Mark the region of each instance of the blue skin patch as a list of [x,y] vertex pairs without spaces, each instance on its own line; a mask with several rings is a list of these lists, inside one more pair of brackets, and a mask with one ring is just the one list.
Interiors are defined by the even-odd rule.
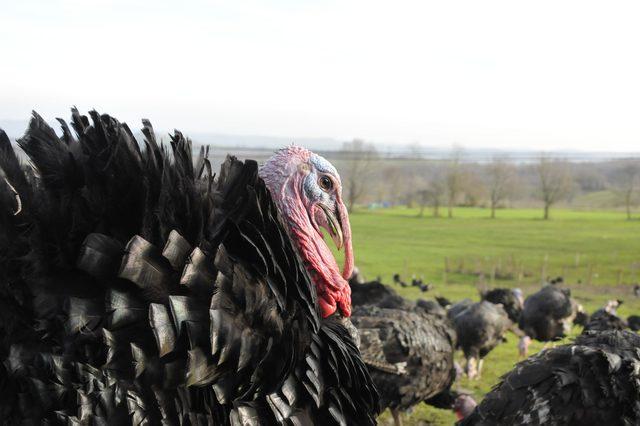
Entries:
[[337,178],[338,175],[337,171],[335,168],[329,161],[319,155],[313,154],[310,158],[310,162],[319,172],[330,174]]
[[309,162],[313,166],[311,171],[304,180],[303,186],[305,193],[310,200],[316,202],[321,202],[327,206],[332,207],[336,204],[332,198],[332,194],[323,191],[318,184],[318,180],[321,175],[330,175],[334,180],[338,179],[338,172],[332,164],[324,158],[315,154],[310,157]]

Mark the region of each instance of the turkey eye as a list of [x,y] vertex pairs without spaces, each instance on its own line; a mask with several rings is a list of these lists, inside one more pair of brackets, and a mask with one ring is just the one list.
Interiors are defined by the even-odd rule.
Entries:
[[333,185],[332,181],[329,177],[325,176],[322,176],[319,180],[319,184],[322,189],[326,191],[328,191],[332,189]]

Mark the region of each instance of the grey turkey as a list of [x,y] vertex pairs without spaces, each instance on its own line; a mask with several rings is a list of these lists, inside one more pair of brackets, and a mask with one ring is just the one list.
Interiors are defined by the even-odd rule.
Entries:
[[469,379],[480,378],[483,364],[484,357],[505,340],[505,334],[513,325],[503,307],[486,301],[471,303],[463,301],[455,304],[448,310],[449,317],[454,324],[458,339],[458,347],[463,351],[466,361],[466,372]]
[[[61,137],[35,112],[26,134],[18,143],[28,158],[30,167],[22,167],[7,136],[0,131],[0,416],[3,424],[160,424],[173,425],[238,424],[375,424],[378,394],[355,343],[350,316],[348,277],[353,266],[349,223],[336,170],[325,159],[293,145],[278,152],[263,166],[229,157],[215,179],[204,147],[193,164],[191,142],[176,131],[166,146],[158,143],[151,125],[144,120],[142,148],[126,125],[109,116],[91,112],[90,119],[73,110],[70,128],[63,120]],[[345,248],[345,268],[341,272],[319,230],[324,227],[338,246]]]
[[598,332],[590,331],[576,338],[575,342],[550,349],[544,350],[520,363],[510,372],[503,376],[501,382],[488,393],[472,414],[460,422],[459,426],[538,425],[640,425],[640,368],[640,336],[626,331],[614,331]]
[[546,286],[537,292],[531,295],[526,298],[521,316],[519,322],[519,327],[530,339],[521,339],[521,356],[527,357],[528,345],[531,339],[546,342],[555,341],[565,337],[570,330],[573,321],[578,311],[577,304],[571,297],[570,289],[562,289],[555,286]]
[[380,393],[380,404],[382,409],[390,408],[396,425],[402,424],[400,413],[422,402],[441,408],[452,409],[457,395],[451,388],[456,378],[454,355],[456,344],[456,334],[443,309],[434,301],[420,301],[413,303],[397,295],[394,290],[378,282],[352,285],[354,311],[351,319],[359,332],[362,356]]

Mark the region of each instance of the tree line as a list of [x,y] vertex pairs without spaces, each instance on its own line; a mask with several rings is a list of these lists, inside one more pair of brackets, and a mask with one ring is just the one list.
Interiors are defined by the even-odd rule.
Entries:
[[424,216],[430,209],[431,215],[453,217],[457,206],[483,206],[488,208],[490,217],[495,218],[499,208],[515,205],[540,206],[544,220],[551,218],[551,208],[561,203],[569,203],[581,196],[588,201],[591,193],[599,202],[590,207],[599,208],[623,208],[630,220],[640,194],[640,159],[627,159],[593,162],[573,162],[542,153],[534,161],[518,163],[505,156],[497,156],[487,162],[475,162],[468,158],[463,147],[454,146],[445,159],[423,159],[417,151],[402,159],[386,157],[380,154],[374,145],[362,140],[354,140],[344,144],[342,150],[332,159],[340,171],[343,182],[343,193],[350,211],[358,205],[404,205],[417,208],[419,216]]

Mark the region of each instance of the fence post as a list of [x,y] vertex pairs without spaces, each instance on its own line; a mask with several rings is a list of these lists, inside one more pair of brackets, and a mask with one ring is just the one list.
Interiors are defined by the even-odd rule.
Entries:
[[524,272],[522,263],[521,262],[518,268],[517,279],[518,284],[522,284],[521,283],[523,279]]
[[589,264],[587,278],[587,285],[591,285],[592,281],[593,269],[593,265],[591,264]]
[[548,255],[549,254],[545,254],[544,261],[543,259],[543,264],[541,270],[541,281],[542,283],[546,282],[547,271]]

